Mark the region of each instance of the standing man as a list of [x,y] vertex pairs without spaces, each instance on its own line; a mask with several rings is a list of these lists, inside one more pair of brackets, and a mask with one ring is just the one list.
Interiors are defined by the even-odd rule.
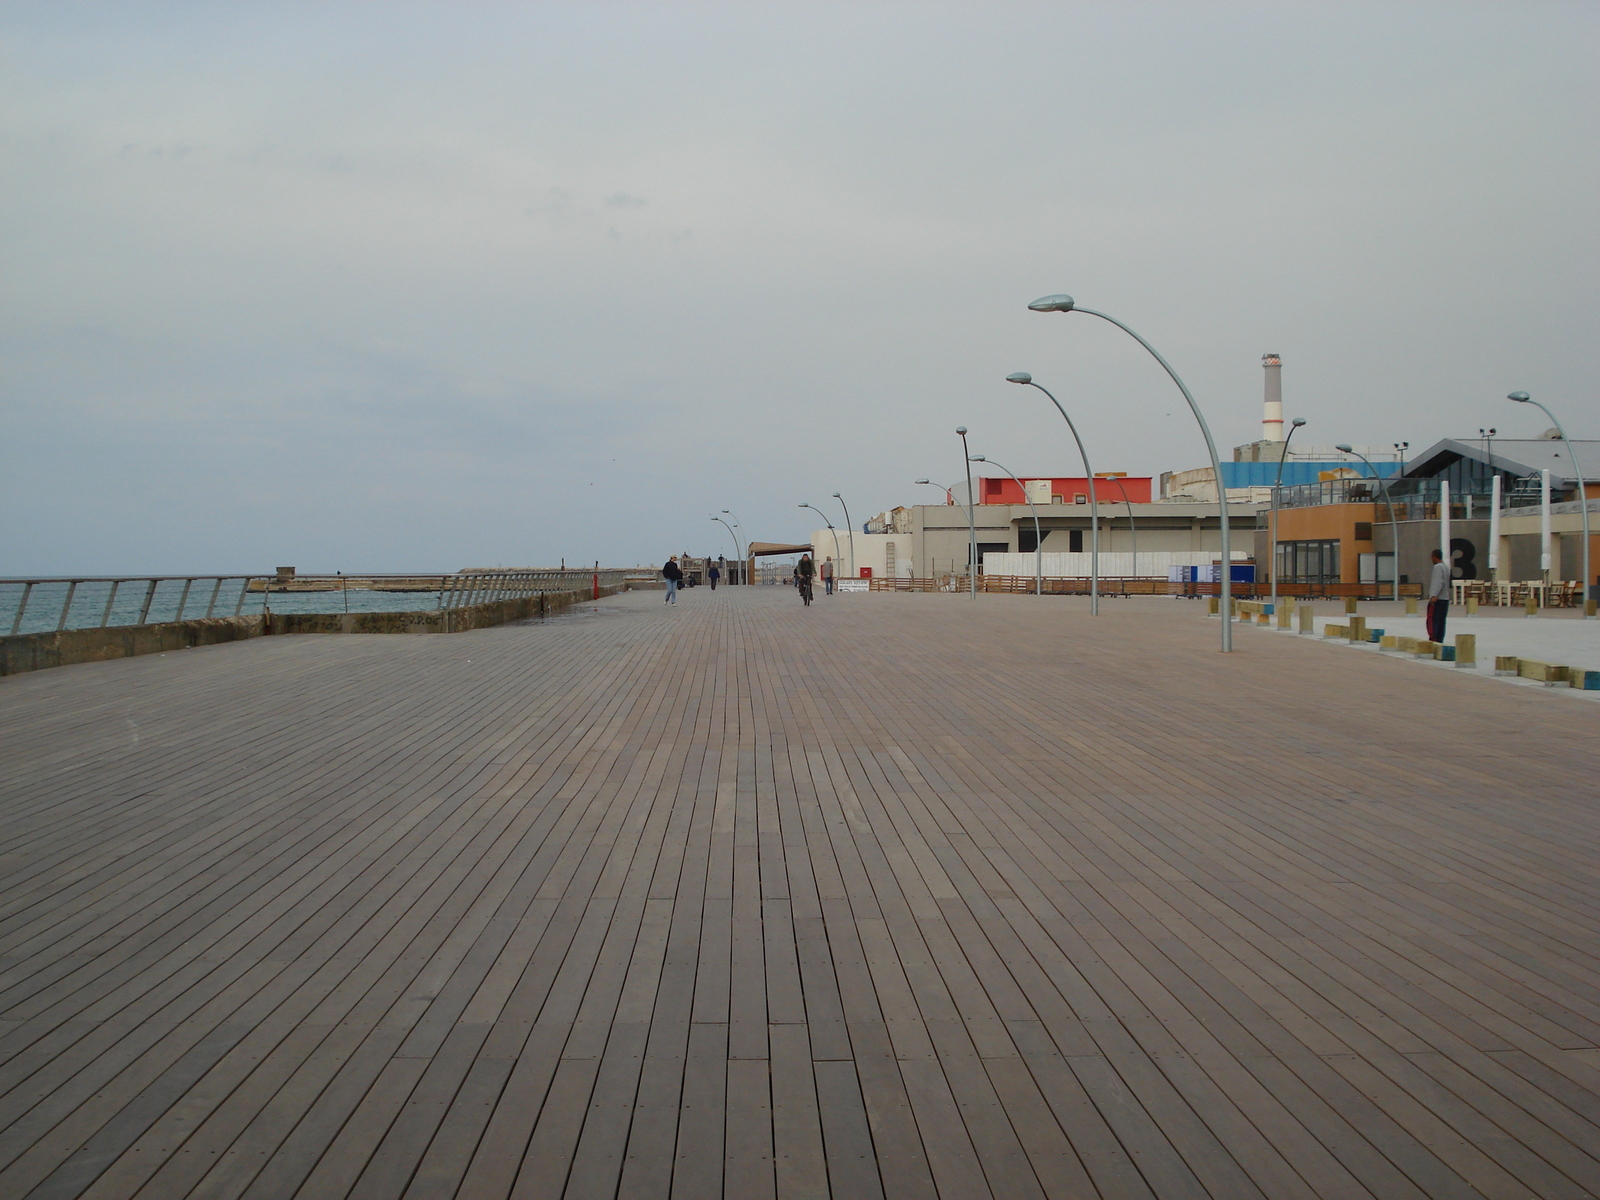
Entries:
[[707,574],[711,591],[715,591],[721,573],[717,562],[713,561],[708,563],[708,567]]
[[1451,583],[1452,577],[1450,567],[1444,562],[1441,550],[1435,549],[1431,552],[1432,565],[1427,593],[1427,633],[1429,641],[1439,644],[1444,642],[1447,612],[1452,594]]
[[683,578],[683,573],[678,564],[678,556],[672,556],[664,566],[661,572],[666,582],[666,595],[664,603],[676,604],[677,593],[680,583]]
[[820,567],[820,575],[824,583],[825,595],[832,595],[834,590],[834,564],[830,555]]

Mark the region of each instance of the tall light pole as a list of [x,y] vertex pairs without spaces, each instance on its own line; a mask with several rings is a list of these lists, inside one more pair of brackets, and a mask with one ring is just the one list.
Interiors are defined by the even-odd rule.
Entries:
[[[732,524],[735,531],[742,529],[742,523],[737,514],[728,509],[723,509],[722,514],[732,517]],[[746,575],[748,561],[741,550],[740,567],[741,582],[748,583],[749,581]],[[737,531],[735,535],[736,547],[739,541]]]
[[1589,594],[1592,584],[1590,554],[1590,526],[1587,503],[1586,484],[1577,455],[1560,422],[1544,404],[1531,398],[1527,392],[1518,391],[1509,394],[1507,398],[1512,401],[1536,406],[1550,419],[1566,449],[1577,481],[1583,537],[1582,552],[1582,564],[1583,580],[1580,595],[1585,620],[1595,616],[1595,602],[1590,600]]
[[[942,488],[946,493],[947,501],[947,505],[961,507],[955,504],[953,497],[953,489],[944,485],[940,485],[926,478],[921,478],[913,482],[920,485],[928,485]],[[937,575],[936,568],[933,573]]]
[[976,599],[976,576],[978,568],[975,528],[975,516],[976,498],[973,492],[969,452],[967,442],[967,427],[961,426],[955,430],[962,440],[964,464],[968,493],[969,539],[969,598]]
[[1126,332],[1142,345],[1159,363],[1179,388],[1201,428],[1212,463],[1219,497],[1222,571],[1222,584],[1220,588],[1221,650],[1229,653],[1232,649],[1231,537],[1226,494],[1220,461],[1211,433],[1203,415],[1184,382],[1162,356],[1141,336],[1123,323],[1101,312],[1077,307],[1073,297],[1058,293],[1029,303],[1029,310],[1041,312],[1081,312],[1104,319]]
[[1033,380],[1031,373],[1017,372],[1006,377],[1008,382],[1035,387],[1046,395],[1056,407],[1066,422],[1079,450],[1088,482],[1091,513],[1091,615],[1098,615],[1099,580],[1098,506],[1094,475],[1082,441],[1071,418],[1053,394]]
[[[1393,502],[1391,498],[1388,503],[1394,553],[1392,591],[1392,599],[1396,601],[1400,600],[1398,526]],[[1352,454],[1361,459],[1372,472],[1374,478],[1378,477],[1375,467],[1366,456],[1356,451],[1349,444],[1338,444],[1335,448],[1343,453]],[[1380,495],[1387,496],[1389,480],[1383,480],[1380,486]],[[1448,547],[1446,547],[1446,560],[1448,564]],[[1375,557],[1375,577],[1376,575],[1376,555]]]
[[835,549],[835,559],[837,560],[840,554],[837,538],[837,533],[829,518],[819,509],[814,506],[803,503],[798,506],[803,509],[810,509],[817,512],[824,517],[826,525],[833,537]]
[[735,544],[736,556],[740,556],[742,562],[742,551],[738,536],[733,527],[727,522],[716,516],[709,518],[724,525],[727,529]]
[[1101,476],[1108,480],[1117,482],[1123,499],[1128,510],[1130,525],[1130,535],[1132,543],[1132,553],[1133,559],[1132,576],[1138,577],[1137,564],[1137,538],[1133,512],[1130,499],[1127,494],[1125,484],[1121,478],[1113,475]]
[[1032,514],[1036,532],[1036,595],[1042,595],[1042,531],[1036,508],[1030,496],[1028,496],[1026,487],[1018,477],[1003,465],[982,455],[972,456],[971,462],[989,462],[1001,469],[1022,487],[1024,496]]
[[840,493],[833,493],[833,498],[839,499],[845,516],[846,527],[850,532],[850,578],[856,578],[856,568],[854,554],[854,528],[848,513],[848,509]]
[[[1272,611],[1276,614],[1278,599],[1278,583],[1276,539],[1280,489],[1283,467],[1294,432],[1307,423],[1303,418],[1294,418],[1283,444],[1273,487],[1270,520],[1269,549],[1269,564]],[[1398,546],[1395,547],[1396,561],[1398,563]]]

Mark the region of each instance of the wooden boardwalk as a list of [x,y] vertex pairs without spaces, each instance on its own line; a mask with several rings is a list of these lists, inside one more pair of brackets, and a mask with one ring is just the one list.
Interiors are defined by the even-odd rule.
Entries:
[[1600,721],[1589,703],[1241,629],[1235,656],[1215,653],[1216,625],[1181,600],[1117,600],[1094,622],[1075,598],[872,594],[822,599],[807,611],[787,587],[622,596],[548,622],[451,636],[278,638],[0,679],[0,1197],[188,1198],[895,1197],[1334,1198],[1480,1197],[1534,1200],[1600,1195]]

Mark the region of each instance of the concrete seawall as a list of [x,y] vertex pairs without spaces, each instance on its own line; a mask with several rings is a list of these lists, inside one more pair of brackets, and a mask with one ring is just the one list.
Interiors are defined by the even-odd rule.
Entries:
[[[567,591],[540,593],[453,609],[404,612],[305,614],[271,613],[144,625],[68,630],[0,637],[0,677],[42,669],[179,650],[264,636],[292,634],[419,634],[464,632],[528,618],[552,615],[567,607],[594,598],[590,588]],[[601,596],[616,594],[622,587],[601,585]]]

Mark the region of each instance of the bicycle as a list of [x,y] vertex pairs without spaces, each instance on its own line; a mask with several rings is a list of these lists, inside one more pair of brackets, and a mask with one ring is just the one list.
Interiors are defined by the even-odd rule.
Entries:
[[808,576],[801,576],[799,582],[799,589],[801,597],[805,605],[810,607],[813,597],[813,586],[812,577]]

